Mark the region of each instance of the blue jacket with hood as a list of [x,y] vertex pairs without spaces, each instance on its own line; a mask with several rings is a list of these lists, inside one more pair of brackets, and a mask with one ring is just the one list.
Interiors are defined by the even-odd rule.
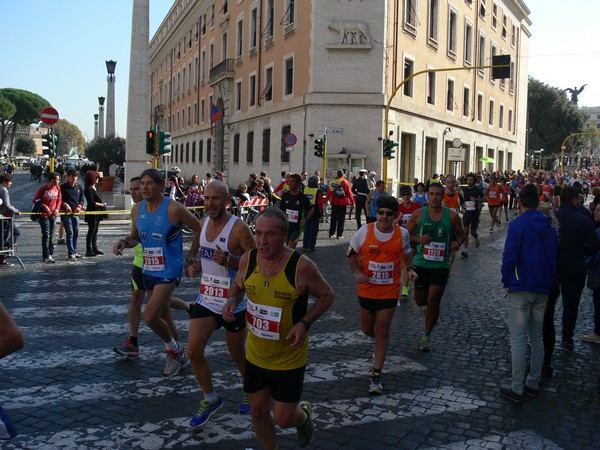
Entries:
[[501,272],[503,286],[511,292],[523,291],[541,293],[549,293],[553,285],[556,267],[558,244],[558,234],[549,217],[537,210],[527,210],[510,224],[504,248]]

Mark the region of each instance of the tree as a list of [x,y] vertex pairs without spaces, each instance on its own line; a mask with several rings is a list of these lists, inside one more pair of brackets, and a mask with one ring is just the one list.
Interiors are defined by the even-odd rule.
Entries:
[[112,135],[104,138],[100,137],[93,140],[88,146],[85,152],[86,157],[92,161],[96,162],[99,166],[99,170],[103,172],[104,176],[110,176],[109,169],[111,164],[122,165],[125,160],[125,139]]
[[35,154],[36,150],[36,145],[34,140],[30,137],[20,137],[16,139],[14,149],[16,153],[22,155],[27,155],[26,156]]
[[[528,114],[529,128],[528,149],[545,149],[544,155],[557,157],[561,152],[561,146],[566,137],[573,133],[583,132],[585,125],[585,114],[569,101],[563,89],[552,87],[540,81],[530,77],[528,87]],[[572,139],[567,142],[567,146],[572,149],[577,141]]]
[[53,126],[54,132],[59,134],[59,139],[57,153],[58,156],[66,155],[69,156],[71,148],[75,147],[77,149],[76,154],[83,154],[85,146],[85,139],[80,129],[75,125],[64,119],[61,119]]
[[0,89],[0,94],[9,102],[13,104],[15,109],[13,115],[8,115],[11,108],[0,108],[0,124],[1,129],[0,140],[0,149],[11,132],[10,141],[10,149],[9,154],[12,154],[12,149],[16,134],[16,125],[24,125],[28,126],[33,123],[38,123],[42,109],[49,106],[49,102],[37,94],[25,90],[10,88]]

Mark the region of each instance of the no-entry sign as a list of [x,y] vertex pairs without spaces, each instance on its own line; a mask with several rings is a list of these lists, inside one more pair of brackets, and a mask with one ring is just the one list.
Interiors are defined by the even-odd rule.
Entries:
[[59,119],[59,115],[57,110],[51,107],[47,107],[42,110],[41,115],[41,121],[48,125],[52,125],[56,124]]

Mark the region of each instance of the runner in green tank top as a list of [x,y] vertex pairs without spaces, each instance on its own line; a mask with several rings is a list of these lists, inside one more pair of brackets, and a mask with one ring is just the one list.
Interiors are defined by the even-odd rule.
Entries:
[[427,306],[425,326],[419,345],[420,351],[428,351],[430,347],[430,335],[439,317],[439,309],[441,300],[449,274],[451,251],[458,251],[464,240],[464,231],[459,215],[455,212],[443,206],[444,188],[440,183],[432,183],[428,189],[428,206],[415,211],[408,222],[407,227],[411,237],[411,241],[417,243],[417,250],[413,259],[418,278],[415,284],[415,300],[418,306]]

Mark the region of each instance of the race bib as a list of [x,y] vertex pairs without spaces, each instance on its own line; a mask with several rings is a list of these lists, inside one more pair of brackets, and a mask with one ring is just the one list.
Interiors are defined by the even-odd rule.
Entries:
[[476,202],[474,201],[465,201],[465,209],[468,211],[472,211],[476,209]]
[[161,271],[165,268],[163,251],[162,247],[150,247],[148,248],[144,248],[143,261],[143,269],[152,272]]
[[290,223],[298,223],[299,215],[299,211],[290,209],[286,209],[286,215]]
[[255,336],[266,339],[273,340],[280,340],[280,325],[282,313],[282,308],[278,307],[268,306],[254,303],[248,300],[246,313],[247,325],[249,329]]
[[229,293],[230,282],[230,278],[228,277],[217,276],[203,273],[202,276],[200,288],[200,303],[207,307],[209,309],[220,312],[227,301]]
[[394,262],[376,262],[370,261],[368,268],[368,274],[369,282],[373,284],[380,285],[386,285],[393,284],[393,280]]
[[446,243],[436,242],[431,242],[424,245],[424,249],[423,254],[424,259],[430,261],[443,261],[444,259],[446,248]]
[[493,199],[497,198],[497,192],[495,191],[489,191],[488,196],[490,197],[488,198],[493,198]]
[[413,214],[404,214],[401,220],[401,225],[406,227],[412,215]]

